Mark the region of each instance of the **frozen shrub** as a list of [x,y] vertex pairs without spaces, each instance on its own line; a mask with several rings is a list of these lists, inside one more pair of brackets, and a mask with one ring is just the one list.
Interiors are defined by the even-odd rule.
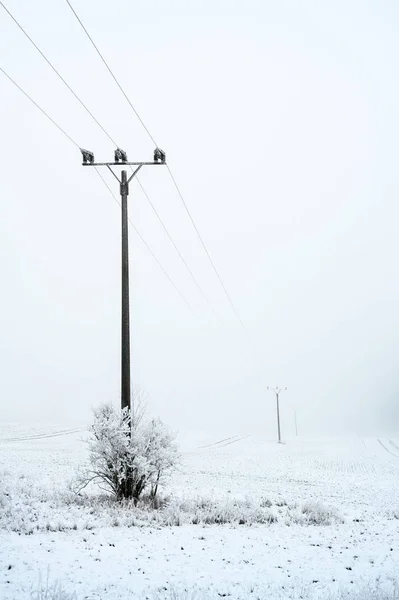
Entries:
[[133,415],[128,408],[117,412],[110,404],[102,406],[94,411],[94,421],[91,428],[92,436],[90,443],[90,458],[91,468],[81,478],[80,491],[93,480],[110,492],[119,500],[126,499],[133,499],[136,503],[144,492],[149,489],[150,498],[155,499],[159,488],[177,465],[178,453],[174,439],[160,419],[145,421],[143,411],[139,410]]
[[309,501],[302,505],[299,511],[291,515],[291,518],[295,523],[307,525],[330,525],[334,522],[338,522],[342,523],[343,521],[342,517],[333,509],[323,506],[322,503]]
[[273,504],[270,499],[266,498],[262,498],[260,502],[260,506],[263,508],[271,508],[271,507]]
[[285,499],[283,499],[280,497],[276,502],[276,506],[280,508],[282,507],[286,507],[287,505],[287,503]]

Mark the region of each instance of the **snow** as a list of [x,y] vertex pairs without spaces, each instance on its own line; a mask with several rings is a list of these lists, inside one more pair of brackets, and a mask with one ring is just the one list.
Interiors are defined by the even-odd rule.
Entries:
[[[244,600],[255,598],[325,598],[377,586],[389,586],[397,575],[399,564],[399,439],[361,439],[363,438],[306,439],[296,438],[279,445],[273,441],[240,434],[222,434],[217,439],[189,432],[180,436],[182,462],[166,491],[171,497],[165,511],[178,513],[183,526],[165,526],[166,518],[160,510],[154,520],[144,509],[121,508],[107,500],[100,501],[93,496],[77,504],[67,489],[68,482],[87,459],[86,433],[68,430],[54,426],[33,429],[15,425],[3,425],[0,430],[0,598],[7,600],[30,598],[40,578],[58,582],[78,599],[171,598],[228,598]],[[230,510],[232,522],[224,525],[204,525],[204,516],[217,509],[223,514]],[[261,524],[256,520],[260,509],[277,516],[277,522]],[[200,524],[192,525],[192,514],[202,506]],[[241,525],[237,516],[245,512],[249,520]],[[26,535],[23,523],[31,526],[32,534]]]

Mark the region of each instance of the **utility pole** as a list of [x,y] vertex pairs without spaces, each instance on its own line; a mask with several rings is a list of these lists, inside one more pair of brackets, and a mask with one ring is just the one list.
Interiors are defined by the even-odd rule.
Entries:
[[280,393],[287,390],[287,387],[286,387],[282,389],[277,387],[273,388],[267,387],[268,392],[269,391],[273,391],[275,393],[276,397],[277,418],[278,436],[278,443],[281,443],[281,435],[280,418],[279,397]]
[[[131,409],[130,344],[130,314],[129,291],[129,255],[128,232],[128,206],[129,184],[143,166],[154,165],[166,165],[166,157],[164,152],[158,148],[154,151],[154,158],[153,162],[128,162],[126,151],[116,148],[114,155],[114,162],[94,163],[94,154],[90,151],[81,149],[83,160],[82,166],[91,166],[96,168],[105,166],[109,169],[120,185],[121,205],[122,237],[122,271],[121,294],[122,305],[121,324],[121,406],[122,410],[126,408]],[[121,170],[121,179],[117,176],[111,166],[130,166],[132,169],[132,173],[128,179],[126,170]]]

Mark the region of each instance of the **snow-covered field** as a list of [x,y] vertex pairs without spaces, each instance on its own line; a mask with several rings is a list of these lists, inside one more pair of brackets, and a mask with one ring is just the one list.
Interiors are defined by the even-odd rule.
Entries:
[[[155,517],[144,510],[121,509],[107,500],[77,501],[66,487],[88,455],[81,431],[45,426],[34,428],[8,424],[0,427],[0,598],[5,600],[31,598],[40,581],[60,582],[67,592],[76,593],[76,599],[173,598],[211,598],[228,597],[232,599],[301,598],[359,597],[366,598],[368,588],[392,591],[393,581],[399,579],[399,438],[293,439],[281,445],[269,440],[244,435],[212,437],[194,434],[180,436],[183,463],[168,487],[169,500]],[[228,524],[206,524],[216,520],[230,520]]]

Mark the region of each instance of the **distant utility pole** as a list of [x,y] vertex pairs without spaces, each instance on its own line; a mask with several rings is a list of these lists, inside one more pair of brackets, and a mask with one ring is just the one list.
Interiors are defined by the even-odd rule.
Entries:
[[[101,167],[106,166],[117,180],[120,186],[122,226],[122,306],[121,329],[121,408],[131,408],[130,358],[130,317],[129,294],[129,265],[128,242],[128,214],[127,197],[129,193],[129,184],[143,166],[152,165],[166,165],[166,157],[164,152],[158,148],[154,151],[154,158],[153,162],[128,162],[126,151],[116,148],[114,155],[114,162],[94,163],[94,153],[87,150],[81,149],[83,160],[83,166]],[[121,179],[113,172],[112,166],[133,166],[131,175],[128,179],[126,170],[121,170]]]
[[267,387],[268,392],[269,391],[273,391],[275,393],[276,397],[277,417],[278,437],[278,443],[281,443],[281,436],[280,419],[279,398],[280,393],[287,390],[287,387],[286,387],[282,389],[277,387],[273,388]]

